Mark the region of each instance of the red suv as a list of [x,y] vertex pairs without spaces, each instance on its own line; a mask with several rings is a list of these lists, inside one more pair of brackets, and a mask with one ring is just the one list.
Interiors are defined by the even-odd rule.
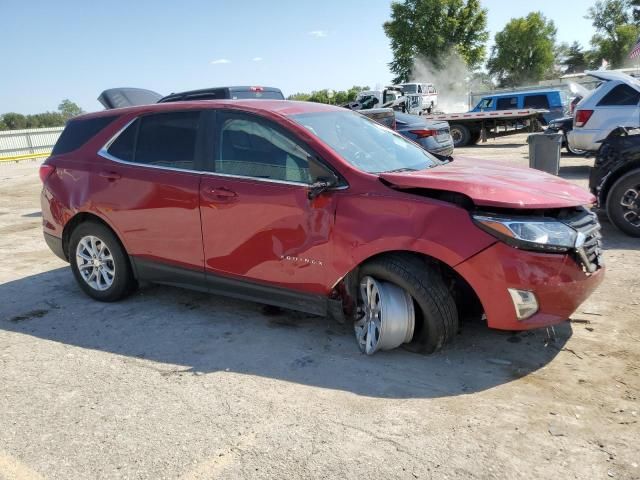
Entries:
[[76,118],[69,122],[48,160],[41,166],[43,223],[46,242],[57,255],[69,262],[80,287],[92,298],[103,301],[119,300],[133,291],[141,280],[195,289],[353,321],[358,345],[367,354],[401,345],[424,352],[436,351],[457,334],[459,319],[473,314],[485,317],[490,328],[520,330],[552,325],[566,320],[603,279],[599,224],[587,207],[595,200],[587,191],[556,177],[529,169],[458,159],[452,162],[439,160],[402,136],[352,111],[319,104],[287,101],[223,100],[167,103],[105,111]]

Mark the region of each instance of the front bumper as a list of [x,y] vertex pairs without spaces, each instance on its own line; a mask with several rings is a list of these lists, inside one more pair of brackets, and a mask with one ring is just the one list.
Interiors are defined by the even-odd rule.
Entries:
[[[571,255],[540,253],[520,250],[499,242],[457,266],[455,270],[470,284],[478,296],[484,309],[489,327],[504,330],[525,330],[554,325],[567,320],[598,286],[604,278],[604,267],[588,275]],[[517,319],[513,301],[508,291],[509,288],[534,292],[540,309],[532,316],[524,320]]]

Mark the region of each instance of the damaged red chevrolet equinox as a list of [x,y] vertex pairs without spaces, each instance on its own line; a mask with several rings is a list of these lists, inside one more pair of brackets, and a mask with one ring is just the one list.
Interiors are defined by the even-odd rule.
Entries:
[[603,280],[598,220],[587,208],[595,199],[586,191],[559,178],[530,169],[461,159],[438,159],[405,138],[359,114],[335,107],[303,102],[261,100],[219,101],[165,103],[112,110],[77,117],[70,121],[41,170],[44,237],[52,251],[69,263],[79,285],[92,299],[113,302],[131,293],[141,281],[191,288],[353,322],[358,346],[367,354],[400,346],[428,353],[437,351],[457,334],[460,319],[476,315],[494,329],[521,330],[553,325],[566,320]]

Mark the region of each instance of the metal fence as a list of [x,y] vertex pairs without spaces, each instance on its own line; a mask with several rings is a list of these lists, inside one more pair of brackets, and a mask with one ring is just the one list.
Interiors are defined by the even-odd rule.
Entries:
[[46,128],[4,131],[0,131],[0,161],[7,161],[41,157],[49,154],[64,128],[65,127],[55,127],[51,128]]

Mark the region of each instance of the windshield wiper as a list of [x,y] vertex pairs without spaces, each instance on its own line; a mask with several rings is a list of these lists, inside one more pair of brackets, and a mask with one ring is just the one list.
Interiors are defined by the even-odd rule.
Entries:
[[400,168],[386,171],[383,173],[395,173],[411,171],[418,171],[418,169],[414,168],[407,167],[404,167]]

